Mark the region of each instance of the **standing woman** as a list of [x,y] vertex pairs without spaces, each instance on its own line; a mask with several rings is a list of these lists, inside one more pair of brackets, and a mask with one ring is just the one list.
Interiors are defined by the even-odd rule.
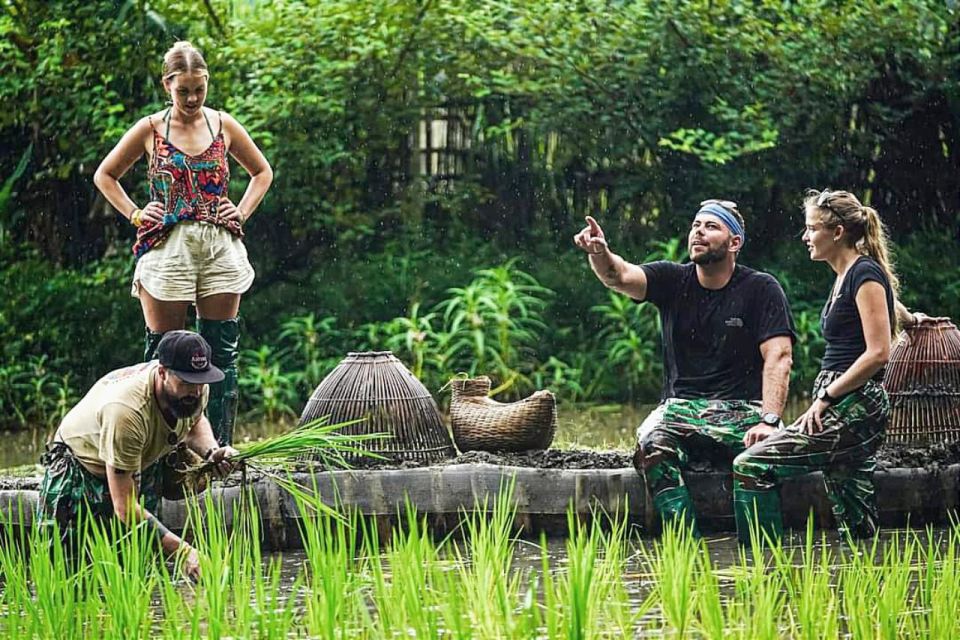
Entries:
[[[211,346],[213,363],[227,374],[223,382],[211,385],[207,414],[220,445],[231,444],[238,399],[237,367],[239,335],[238,315],[241,296],[252,284],[254,276],[243,241],[243,226],[268,190],[274,176],[268,162],[244,128],[228,114],[205,107],[209,74],[201,53],[188,42],[177,42],[164,56],[162,83],[171,100],[169,108],[142,118],[124,136],[98,167],[93,181],[109,202],[138,229],[133,251],[137,261],[131,293],[140,300],[146,325],[145,360],[153,359],[156,347],[165,332],[185,328],[189,304],[196,304],[199,331]],[[142,207],[132,200],[118,181],[143,154],[147,153],[150,201]],[[229,171],[228,152],[252,177],[242,199],[236,204],[228,198]]]
[[749,541],[749,525],[756,522],[767,534],[778,538],[783,528],[777,487],[782,479],[821,469],[839,528],[854,537],[870,537],[877,531],[878,517],[872,476],[875,466],[874,455],[883,440],[891,405],[881,383],[890,352],[897,316],[908,326],[922,320],[895,302],[899,284],[889,257],[887,235],[877,212],[846,191],[809,191],[804,201],[806,224],[803,238],[812,260],[827,262],[837,277],[819,318],[827,347],[813,388],[814,402],[790,427],[776,431],[738,456],[734,462],[734,504],[739,540]]

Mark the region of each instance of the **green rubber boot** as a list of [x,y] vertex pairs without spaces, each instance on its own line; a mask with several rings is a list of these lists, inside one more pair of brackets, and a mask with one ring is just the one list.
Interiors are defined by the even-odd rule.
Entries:
[[212,363],[224,372],[225,377],[222,382],[210,384],[209,399],[207,407],[207,415],[215,437],[221,446],[231,445],[238,406],[238,370],[237,365],[239,354],[238,346],[240,333],[238,318],[220,321],[203,319],[198,320],[199,332],[209,344],[212,350]]
[[747,545],[751,544],[751,526],[757,530],[758,538],[761,544],[765,543],[765,538],[769,537],[773,542],[779,541],[783,533],[782,515],[779,494],[776,489],[760,491],[734,487],[734,511],[738,540],[742,544]]
[[697,525],[693,503],[688,490],[685,486],[679,486],[674,488],[666,489],[660,492],[653,498],[654,506],[664,524],[671,523],[679,524],[695,538],[699,538],[700,534]]
[[144,362],[148,362],[155,359],[155,353],[158,345],[164,334],[163,332],[154,332],[149,327],[145,327],[144,358]]

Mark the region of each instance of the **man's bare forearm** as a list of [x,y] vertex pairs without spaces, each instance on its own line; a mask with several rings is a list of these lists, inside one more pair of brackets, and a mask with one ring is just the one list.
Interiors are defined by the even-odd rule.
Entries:
[[621,257],[608,250],[599,253],[590,255],[589,260],[591,268],[597,277],[605,286],[615,289],[618,284],[622,281],[622,272],[625,262]]
[[131,527],[145,526],[149,529],[149,533],[156,535],[165,554],[169,556],[178,551],[183,543],[182,539],[172,532],[153,514],[139,504],[132,472],[111,468],[108,472],[108,483],[115,514],[126,526]]
[[789,388],[789,380],[792,363],[792,358],[789,352],[782,352],[764,361],[762,380],[762,412],[767,413],[774,413],[779,416],[783,415]]
[[188,432],[185,438],[185,442],[189,448],[202,457],[206,457],[210,451],[220,446],[213,434],[211,426],[205,415],[201,417]]

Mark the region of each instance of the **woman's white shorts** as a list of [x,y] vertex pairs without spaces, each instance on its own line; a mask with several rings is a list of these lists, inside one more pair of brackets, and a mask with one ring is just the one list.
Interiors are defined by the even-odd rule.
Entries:
[[133,297],[139,297],[141,286],[154,299],[170,302],[192,302],[212,295],[226,293],[243,294],[251,287],[255,275],[242,240],[222,227],[204,222],[187,221],[176,224],[170,235],[159,245],[141,256],[136,265],[131,291]]

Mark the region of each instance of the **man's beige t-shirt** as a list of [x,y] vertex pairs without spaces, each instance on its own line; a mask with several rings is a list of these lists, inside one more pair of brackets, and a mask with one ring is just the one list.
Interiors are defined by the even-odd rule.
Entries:
[[175,434],[177,442],[181,441],[206,408],[210,388],[205,385],[198,411],[194,416],[180,419],[172,429],[163,416],[154,394],[154,382],[159,364],[153,361],[113,371],[99,380],[86,395],[64,418],[55,437],[68,445],[76,457],[90,469],[105,473],[105,464],[120,470],[135,472],[143,470],[175,448],[169,441],[169,434]]

